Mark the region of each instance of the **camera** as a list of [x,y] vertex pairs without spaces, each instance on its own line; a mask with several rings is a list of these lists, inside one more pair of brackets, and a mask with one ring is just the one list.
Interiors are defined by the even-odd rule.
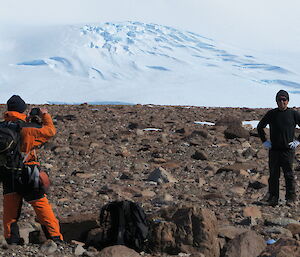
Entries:
[[28,121],[34,123],[41,125],[42,125],[42,118],[40,116],[40,112],[41,114],[40,108],[32,108],[29,114]]
[[29,114],[29,116],[39,116],[40,114],[40,108],[32,108]]

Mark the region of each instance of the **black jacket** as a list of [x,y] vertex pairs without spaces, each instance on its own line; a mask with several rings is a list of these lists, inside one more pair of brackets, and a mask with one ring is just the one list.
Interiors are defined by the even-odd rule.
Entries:
[[[300,125],[300,114],[296,110],[288,108],[283,111],[277,108],[269,111],[266,114],[261,120],[257,126],[257,130],[262,142],[266,142],[266,134],[264,129],[269,123],[270,129],[270,140],[272,144],[272,150],[280,150],[289,149],[289,143],[293,141],[295,137],[295,129],[296,125]],[[298,139],[299,141],[299,135]]]

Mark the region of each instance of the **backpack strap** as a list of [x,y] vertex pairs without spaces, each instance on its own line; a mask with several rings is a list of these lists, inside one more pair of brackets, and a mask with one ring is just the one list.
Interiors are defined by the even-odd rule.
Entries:
[[108,208],[108,204],[104,205],[101,209],[100,216],[100,222],[99,220],[101,226],[102,225],[104,224],[104,216],[106,211],[107,213]]
[[16,146],[15,144],[14,149],[12,152],[12,158],[14,161],[9,166],[5,165],[4,167],[8,170],[18,170],[16,171],[22,170],[22,163],[23,165],[22,158],[20,149],[21,145],[21,136],[20,132],[22,127],[22,124],[26,122],[23,121],[21,120],[18,120],[14,121],[5,121],[1,123],[1,127],[5,127],[8,128],[17,133],[17,137],[14,137],[14,141],[16,142]]
[[130,211],[130,206],[128,201],[120,201],[118,204],[119,223],[118,226],[117,244],[123,245],[125,244],[124,240],[124,236],[126,228],[126,213],[129,213]]

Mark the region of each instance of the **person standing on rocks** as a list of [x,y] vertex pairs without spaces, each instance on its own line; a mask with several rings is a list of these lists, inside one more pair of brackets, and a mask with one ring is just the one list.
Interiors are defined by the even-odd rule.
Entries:
[[[296,185],[293,167],[293,162],[295,154],[295,150],[300,143],[300,136],[295,140],[295,129],[296,125],[300,125],[300,115],[295,109],[288,108],[289,99],[289,95],[285,90],[280,90],[276,95],[277,108],[268,111],[258,124],[257,128],[258,134],[265,148],[269,150],[269,173],[268,190],[269,196],[268,200],[269,205],[274,206],[278,205],[279,195],[279,187],[280,169],[283,169],[286,187],[286,193],[285,197],[287,206],[291,206],[296,200]],[[264,128],[269,124],[270,130],[270,140],[267,140]]]
[[[44,187],[37,182],[38,186],[36,187],[28,187],[20,184],[15,181],[16,175],[16,169],[11,167],[3,166],[1,168],[1,178],[3,185],[3,216],[4,236],[8,244],[23,244],[24,240],[20,237],[18,224],[17,224],[21,211],[23,199],[32,205],[36,214],[38,220],[41,224],[47,238],[51,239],[58,242],[63,240],[63,236],[60,232],[59,223],[55,216],[51,206],[46,196]],[[27,167],[39,167],[39,163],[37,159],[36,148],[50,139],[56,132],[52,119],[46,108],[36,108],[41,119],[41,124],[33,123],[26,123],[26,116],[25,111],[27,106],[23,99],[17,95],[13,95],[7,102],[7,110],[4,114],[5,121],[9,121],[21,124],[21,151],[25,156],[23,160]],[[37,181],[39,177],[39,173],[37,173]],[[36,172],[40,172],[38,168]],[[23,175],[24,170],[23,168],[22,173]]]

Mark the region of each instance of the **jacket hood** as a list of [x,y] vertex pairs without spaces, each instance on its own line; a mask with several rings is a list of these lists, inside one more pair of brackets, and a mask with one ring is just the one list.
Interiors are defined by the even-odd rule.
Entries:
[[27,116],[25,115],[27,114],[17,112],[15,111],[8,111],[4,113],[4,117],[5,121],[12,121],[21,120],[25,121]]

